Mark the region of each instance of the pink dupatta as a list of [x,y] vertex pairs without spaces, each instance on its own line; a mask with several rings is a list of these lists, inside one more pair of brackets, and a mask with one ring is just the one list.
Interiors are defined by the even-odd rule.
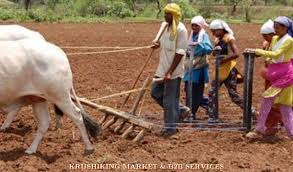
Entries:
[[267,78],[274,87],[281,88],[285,88],[291,86],[293,83],[293,60],[292,58],[290,62],[282,63],[278,63],[270,64],[268,67],[268,69],[266,75]]

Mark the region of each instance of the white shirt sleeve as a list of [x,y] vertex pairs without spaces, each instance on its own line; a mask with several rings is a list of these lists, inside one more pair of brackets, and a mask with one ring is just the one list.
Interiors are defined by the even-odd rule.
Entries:
[[186,29],[184,28],[182,28],[178,30],[177,38],[177,42],[176,51],[175,51],[177,54],[184,55],[186,54],[186,52],[188,44],[188,34]]
[[167,25],[169,24],[166,22],[162,22],[162,23],[158,32],[154,40],[152,41],[155,42],[160,42],[160,39],[159,38],[161,33],[164,29],[166,26]]

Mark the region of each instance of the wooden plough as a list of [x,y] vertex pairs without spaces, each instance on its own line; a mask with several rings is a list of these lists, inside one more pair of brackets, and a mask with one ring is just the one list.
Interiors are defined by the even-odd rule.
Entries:
[[[105,129],[109,128],[119,120],[123,121],[118,125],[115,127],[114,132],[116,133],[120,133],[123,128],[124,128],[126,124],[130,124],[130,125],[124,132],[123,131],[122,138],[126,138],[130,135],[129,134],[135,131],[135,129],[140,128],[140,130],[136,136],[132,141],[137,142],[141,140],[144,136],[146,132],[150,131],[159,130],[160,127],[157,126],[150,122],[145,121],[140,117],[136,115],[137,108],[145,93],[152,80],[151,81],[148,77],[144,82],[142,88],[133,90],[135,92],[139,91],[138,97],[136,99],[130,112],[126,112],[106,106],[97,104],[90,101],[84,98],[79,98],[80,103],[87,106],[91,108],[93,108],[103,113],[104,115],[102,119],[100,120],[100,124],[102,124],[102,128]],[[121,93],[115,94],[116,95],[128,94],[132,90]],[[114,97],[110,95],[105,97]],[[110,119],[108,118],[113,117]]]
[[[119,118],[123,121],[119,125],[115,127],[114,132],[119,133],[124,127],[127,123],[131,125],[123,132],[122,137],[126,138],[137,128],[142,128],[137,135],[132,141],[137,142],[141,140],[147,131],[153,131],[161,127],[154,127],[158,125],[152,123],[144,121],[143,119],[136,115],[136,112],[140,102],[144,96],[147,89],[149,85],[153,82],[160,82],[160,80],[154,80],[156,79],[151,80],[148,76],[146,80],[145,80],[141,89],[134,89],[141,75],[145,69],[147,65],[151,59],[155,49],[152,49],[146,61],[142,67],[133,85],[131,90],[113,95],[111,95],[101,98],[95,99],[98,100],[127,94],[126,98],[123,103],[122,108],[126,104],[132,92],[140,92],[134,103],[132,108],[129,113],[105,106],[96,104],[88,100],[81,98],[76,101],[95,109],[101,112],[103,112],[104,116],[100,122],[104,130],[108,128],[118,121]],[[161,27],[153,42],[153,43],[157,43],[160,39],[165,30],[167,29],[168,25],[166,22],[163,27]],[[133,50],[145,48],[150,48],[153,46],[147,46],[145,47],[139,47],[133,48]],[[80,53],[72,53],[69,55],[85,54],[84,51]],[[86,52],[86,54],[94,54],[99,52],[89,52],[91,53]],[[122,49],[120,50],[116,50],[115,52],[126,51]],[[108,119],[109,117],[113,117],[109,120]],[[99,53],[105,53],[104,51]],[[105,52],[108,53],[110,52]]]

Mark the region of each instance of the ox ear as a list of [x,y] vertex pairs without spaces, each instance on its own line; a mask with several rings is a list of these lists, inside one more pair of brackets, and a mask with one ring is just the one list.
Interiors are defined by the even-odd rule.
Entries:
[[99,124],[92,119],[90,117],[84,110],[81,110],[81,114],[83,118],[84,123],[87,130],[90,135],[90,136],[95,137],[96,137],[100,134],[101,130],[101,128]]

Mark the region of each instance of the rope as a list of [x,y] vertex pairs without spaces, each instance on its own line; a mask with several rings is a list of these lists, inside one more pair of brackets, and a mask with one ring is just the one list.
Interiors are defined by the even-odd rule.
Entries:
[[84,55],[99,54],[106,54],[111,53],[124,52],[138,50],[143,49],[147,49],[151,47],[149,46],[145,46],[143,47],[137,47],[125,49],[116,50],[106,51],[90,52],[82,52],[70,53],[66,53],[68,56],[73,55]]
[[137,92],[144,90],[149,90],[147,88],[143,89],[144,88],[138,88],[140,89],[136,89],[125,91],[118,93],[117,93],[110,95],[98,98],[92,99],[89,101],[98,101],[104,99],[115,97],[123,95],[130,93]]
[[[134,89],[125,91],[118,93],[117,93],[110,95],[98,98],[89,98],[90,101],[99,101],[103,99],[106,99],[119,96],[131,93],[138,92],[144,90],[148,91],[151,89],[147,88],[137,88],[139,89]],[[152,82],[154,83],[155,82],[161,82],[164,80],[161,78],[153,78]],[[142,100],[146,99],[145,98],[144,96]]]
[[137,47],[126,47],[128,46],[123,47],[119,46],[113,47],[109,47],[103,46],[99,47],[87,46],[65,46],[60,48],[65,49],[124,49],[135,48],[139,48]]

